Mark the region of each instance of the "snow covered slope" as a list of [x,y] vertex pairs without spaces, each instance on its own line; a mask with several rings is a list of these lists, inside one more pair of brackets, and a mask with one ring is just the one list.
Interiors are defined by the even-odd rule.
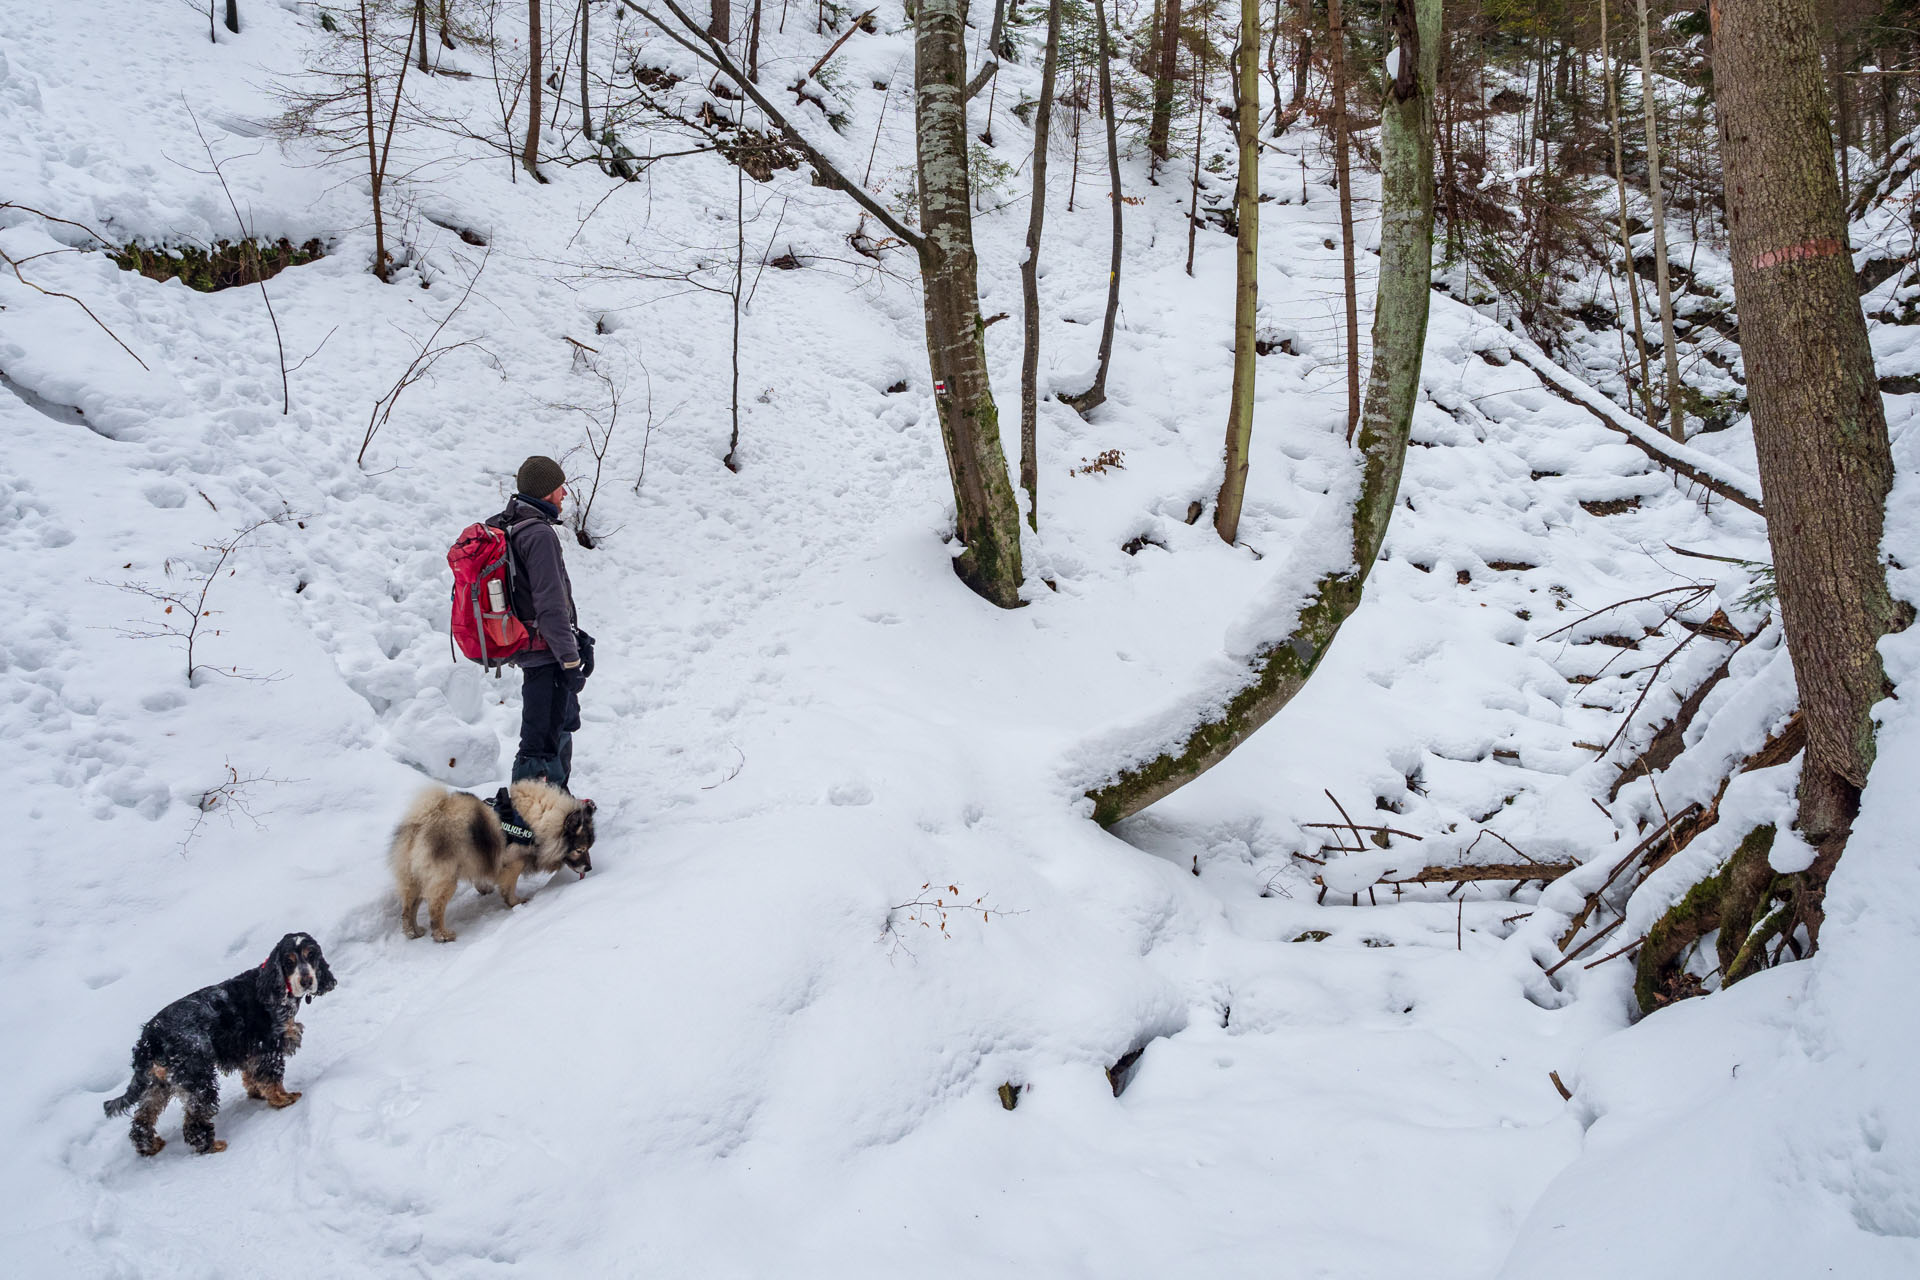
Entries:
[[[1263,359],[1243,548],[1186,519],[1216,483],[1230,356],[1231,241],[1205,229],[1186,277],[1184,194],[1128,162],[1128,289],[1109,404],[1090,421],[1041,405],[1041,530],[1027,542],[1028,607],[996,612],[947,571],[949,504],[908,263],[877,272],[847,248],[854,208],[793,172],[748,189],[748,266],[791,252],[805,269],[764,271],[744,323],[740,472],[726,470],[729,310],[648,266],[731,252],[736,177],[716,155],[667,162],[631,188],[557,164],[543,187],[470,140],[410,134],[399,282],[377,283],[358,175],[260,133],[320,33],[310,4],[253,2],[216,44],[191,6],[97,0],[85,25],[48,0],[0,0],[0,191],[119,243],[206,241],[233,234],[189,106],[258,234],[329,247],[268,285],[293,362],[289,413],[258,289],[201,294],[116,268],[79,228],[0,209],[0,245],[36,283],[84,300],[146,370],[71,301],[0,280],[0,537],[12,616],[0,633],[0,772],[12,783],[14,884],[0,909],[0,1027],[12,1072],[0,1099],[0,1225],[9,1272],[23,1275],[766,1274],[1492,1276],[1519,1239],[1522,1275],[1571,1274],[1557,1227],[1623,1235],[1596,1116],[1611,1061],[1662,1061],[1661,1025],[1735,1018],[1709,1002],[1626,1032],[1621,966],[1541,973],[1565,914],[1530,891],[1315,896],[1329,789],[1356,817],[1423,834],[1378,855],[1379,868],[1450,860],[1488,827],[1541,860],[1604,856],[1649,799],[1598,812],[1612,769],[1590,763],[1631,701],[1639,606],[1562,633],[1582,613],[1692,574],[1663,544],[1761,558],[1757,520],[1693,501],[1588,413],[1547,391],[1487,321],[1439,296],[1402,504],[1363,606],[1300,701],[1217,771],[1110,835],[1087,822],[1070,781],[1155,718],[1182,713],[1326,549],[1314,531],[1347,485],[1328,188],[1277,163],[1263,214],[1263,323],[1290,347]],[[401,938],[383,856],[387,829],[422,780],[490,787],[510,756],[518,691],[447,655],[445,547],[461,526],[494,511],[521,456],[573,448],[605,393],[568,339],[587,345],[624,394],[594,515],[602,545],[568,550],[583,622],[600,640],[577,771],[604,816],[592,877],[556,877],[509,919],[494,898],[456,898],[451,946]],[[342,985],[308,1010],[292,1110],[266,1111],[226,1082],[222,1156],[138,1158],[98,1104],[121,1087],[138,1025],[166,1001],[254,964],[290,928],[321,939]],[[1856,1071],[1893,1157],[1844,1165],[1868,1208],[1845,1221],[1764,1199],[1739,1210],[1813,1228],[1848,1276],[1911,1261],[1912,1115],[1885,1064]],[[1070,214],[1061,163],[1046,250],[1044,373],[1067,385],[1090,365],[1105,284],[1108,204],[1089,160]],[[875,185],[897,191],[912,153],[901,14],[883,4],[881,31],[845,46],[846,154],[877,136]],[[172,618],[128,584],[173,591],[213,568],[212,546],[265,519],[212,579],[197,660],[270,679],[187,673],[178,646],[129,636]],[[1861,938],[1727,1002],[1764,1019],[1802,987],[1851,985],[1874,938],[1913,933],[1858,887]],[[983,309],[1016,312],[1023,203],[980,219]],[[479,271],[435,376],[410,388],[357,467],[369,412]],[[1899,1026],[1855,1010],[1853,993],[1820,1015],[1847,1053],[1880,1053]],[[494,106],[483,81],[436,76],[419,90],[434,110],[483,122]],[[796,18],[763,57],[781,84],[830,42]],[[1032,142],[1010,109],[1032,71],[1007,67],[991,127],[1008,164]],[[1020,338],[1011,321],[987,331],[1009,423]],[[1880,834],[1861,859],[1892,862],[1904,800],[1878,789]]]

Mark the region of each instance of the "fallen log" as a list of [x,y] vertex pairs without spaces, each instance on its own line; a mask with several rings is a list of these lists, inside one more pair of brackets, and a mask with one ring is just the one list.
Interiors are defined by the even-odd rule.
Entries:
[[[1550,881],[1577,869],[1581,864],[1575,862],[1555,863],[1530,863],[1517,863],[1427,866],[1411,876],[1380,880],[1375,884],[1387,886],[1430,883],[1453,884],[1506,880],[1523,881],[1535,880]],[[1316,876],[1313,883],[1324,885],[1323,878]]]

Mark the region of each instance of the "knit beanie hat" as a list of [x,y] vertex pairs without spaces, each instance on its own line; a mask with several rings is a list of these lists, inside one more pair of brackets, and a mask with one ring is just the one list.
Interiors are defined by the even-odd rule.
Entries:
[[529,457],[521,464],[516,477],[516,489],[526,496],[544,499],[567,482],[559,463],[548,457],[536,455]]

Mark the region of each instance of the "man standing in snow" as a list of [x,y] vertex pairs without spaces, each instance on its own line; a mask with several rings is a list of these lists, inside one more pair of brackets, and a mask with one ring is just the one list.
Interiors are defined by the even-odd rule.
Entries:
[[566,789],[571,772],[572,733],[580,727],[578,694],[593,669],[593,638],[579,628],[557,528],[567,483],[561,466],[551,458],[533,455],[524,461],[516,475],[516,492],[503,512],[486,522],[506,531],[514,565],[512,608],[534,634],[531,646],[514,659],[523,672],[522,727],[511,775],[513,781],[541,776]]

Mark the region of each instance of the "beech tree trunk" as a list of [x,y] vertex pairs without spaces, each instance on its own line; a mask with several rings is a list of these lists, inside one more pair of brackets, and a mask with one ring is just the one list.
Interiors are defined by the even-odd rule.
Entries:
[[984,348],[984,323],[978,309],[975,253],[971,228],[964,34],[960,0],[920,0],[916,25],[916,127],[922,238],[920,249],[929,358],[936,403],[955,493],[958,535],[967,548],[954,562],[959,576],[982,597],[1004,608],[1018,607],[1022,578],[1018,514],[1001,441]]
[[544,56],[542,44],[542,0],[528,0],[529,30],[528,70],[529,104],[528,124],[521,158],[523,166],[536,180],[544,181],[538,171],[539,125],[544,74]]
[[1241,26],[1235,57],[1236,125],[1239,153],[1236,199],[1235,347],[1223,479],[1217,498],[1214,524],[1219,537],[1230,545],[1236,541],[1247,481],[1256,376],[1259,209],[1259,82],[1257,60],[1259,44],[1258,0],[1240,0]]
[[1033,118],[1034,136],[1032,187],[1025,259],[1021,267],[1023,292],[1024,338],[1022,366],[1020,482],[1029,499],[1029,525],[1037,530],[1037,374],[1039,358],[1040,307],[1038,293],[1038,265],[1047,198],[1046,180],[1060,31],[1060,0],[1050,0],[1040,93]]
[[1358,606],[1366,574],[1377,557],[1397,496],[1419,378],[1427,322],[1433,222],[1433,96],[1441,22],[1441,0],[1389,0],[1387,11],[1399,56],[1398,74],[1390,84],[1382,110],[1382,215],[1380,281],[1374,336],[1373,364],[1359,438],[1362,471],[1360,491],[1350,517],[1352,561],[1325,574],[1301,608],[1291,633],[1261,647],[1248,667],[1246,682],[1220,706],[1207,712],[1182,740],[1153,758],[1127,765],[1089,792],[1095,820],[1108,825],[1139,811],[1211,768],[1278,712],[1304,687],[1344,622]]
[[1181,0],[1165,0],[1157,44],[1157,64],[1154,70],[1153,95],[1149,126],[1149,150],[1156,161],[1164,162],[1168,157],[1173,102],[1176,81],[1181,11]]
[[1713,5],[1715,107],[1719,122],[1735,294],[1782,618],[1808,732],[1797,822],[1809,842],[1842,844],[1875,754],[1871,705],[1887,693],[1876,642],[1899,620],[1878,552],[1892,473],[1888,431],[1848,248],[1848,233],[1830,148],[1813,0],[1744,0]]
[[1670,435],[1676,440],[1685,441],[1684,418],[1670,282],[1660,152],[1656,124],[1656,102],[1650,53],[1646,0],[1637,0],[1637,10],[1643,105],[1649,177],[1649,194],[1655,249],[1656,288],[1660,307]]

